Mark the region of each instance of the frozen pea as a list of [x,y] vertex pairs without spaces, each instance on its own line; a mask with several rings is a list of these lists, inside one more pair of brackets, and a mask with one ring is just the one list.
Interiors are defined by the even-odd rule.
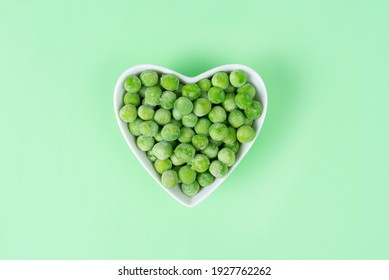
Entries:
[[191,160],[190,164],[192,167],[196,172],[204,172],[207,170],[208,170],[210,163],[209,158],[202,154],[198,154]]
[[161,131],[162,138],[166,141],[173,141],[177,139],[180,135],[180,129],[177,125],[170,123],[164,126]]
[[187,84],[182,87],[182,96],[189,98],[190,100],[194,100],[200,97],[201,93],[201,90],[197,84]]
[[196,181],[193,182],[189,184],[185,184],[184,182],[181,186],[181,189],[184,194],[188,196],[192,196],[196,195],[199,191],[200,190],[200,186],[198,182]]
[[224,147],[231,149],[235,154],[239,151],[239,148],[240,146],[238,141],[235,142],[231,144],[224,144]]
[[225,89],[225,92],[228,93],[234,93],[236,89],[234,86],[230,85],[226,88],[228,89]]
[[209,129],[212,124],[211,121],[206,118],[200,118],[194,128],[194,129],[197,134],[205,135],[209,135]]
[[224,72],[219,72],[215,74],[214,74],[211,80],[211,82],[214,87],[218,87],[222,89],[226,89],[227,88],[229,84],[229,80],[228,75]]
[[251,119],[245,118],[245,120],[244,124],[250,126],[254,125],[253,124],[253,120]]
[[154,120],[157,124],[161,125],[165,125],[169,123],[171,120],[171,113],[170,111],[166,109],[161,108],[157,110],[154,115]]
[[185,97],[181,96],[183,97],[179,97],[174,103],[174,108],[179,111],[182,115],[187,115],[191,113],[193,109],[193,104],[190,100],[189,98]]
[[215,160],[210,164],[209,171],[215,178],[219,178],[223,177],[228,173],[228,169],[227,165],[226,165],[218,160]]
[[178,175],[176,171],[169,169],[171,170],[167,170],[162,174],[161,179],[162,185],[166,187],[167,188],[174,188],[177,184],[179,180]]
[[134,119],[136,120],[128,124],[128,127],[131,134],[135,136],[138,136],[142,134],[140,128],[140,126],[143,121],[142,119],[138,118],[136,119]]
[[203,91],[200,96],[200,98],[203,98],[208,99],[208,92]]
[[205,155],[210,159],[212,159],[216,157],[219,151],[219,149],[217,145],[213,143],[209,143],[208,146],[201,152]]
[[127,92],[134,93],[138,91],[141,87],[141,83],[140,79],[137,76],[131,75],[129,76],[128,76],[124,82],[124,87]]
[[205,78],[201,80],[200,80],[197,84],[201,90],[201,91],[206,92],[210,89],[211,85],[211,81],[209,79]]
[[167,109],[169,110],[173,108],[174,103],[177,97],[175,93],[171,91],[164,91],[161,96],[161,99],[160,104],[162,108]]
[[243,113],[243,112],[239,111],[241,110],[236,109],[232,111],[228,114],[228,121],[231,126],[235,128],[237,128],[243,125],[245,121],[245,117]]
[[154,137],[155,141],[157,141],[158,142],[163,141],[162,135],[160,130]]
[[237,92],[240,93],[248,94],[252,100],[254,98],[256,94],[256,90],[254,86],[252,84],[248,83],[246,83],[246,84],[239,88],[238,88]]
[[198,173],[197,178],[197,180],[200,186],[205,187],[211,185],[213,183],[214,179],[213,175],[208,171],[202,173]]
[[125,105],[130,104],[137,107],[138,106],[140,105],[140,98],[138,93],[131,93],[127,92],[124,96],[124,103]]
[[137,138],[136,143],[137,147],[141,150],[144,151],[148,151],[153,148],[154,142],[154,138],[150,136],[141,135]]
[[187,165],[182,167],[181,167],[178,173],[178,175],[183,184],[189,184],[195,181],[196,179],[197,174],[196,171],[195,171],[188,166]]
[[147,71],[143,71],[140,75],[140,79],[143,85],[148,87],[151,86],[155,86],[158,82],[159,78],[157,72],[153,70],[145,70]]
[[192,137],[192,143],[195,148],[199,150],[202,150],[206,148],[209,142],[208,137],[204,135],[196,135]]
[[227,165],[228,167],[232,166],[235,162],[235,154],[231,149],[227,148],[224,148],[220,150],[218,154],[218,160],[223,163]]
[[165,74],[167,75],[162,75],[161,80],[160,78],[161,86],[165,89],[170,91],[174,91],[178,89],[179,83],[179,79],[175,75],[169,74]]
[[230,82],[233,86],[238,88],[242,86],[246,83],[246,77],[245,73],[241,70],[235,70],[231,72],[229,78]]
[[223,108],[228,112],[230,112],[235,109],[236,109],[235,94],[231,93],[227,93],[224,100],[222,103]]
[[191,143],[192,141],[192,137],[195,136],[195,133],[193,129],[188,127],[182,127],[181,130],[180,137],[177,139],[182,143]]
[[137,108],[134,106],[130,104],[127,104],[120,109],[119,114],[120,117],[122,121],[129,123],[134,122],[137,117]]
[[245,110],[245,115],[248,119],[252,120],[258,118],[259,118],[262,113],[263,109],[263,107],[262,103],[259,102],[254,100],[251,105],[247,108]]
[[194,106],[193,111],[196,116],[200,117],[205,115],[209,113],[211,109],[212,105],[210,101],[208,99],[204,98],[200,98],[194,101]]
[[209,142],[214,144],[219,147],[223,144],[223,141],[217,141],[211,138],[210,138]]
[[[172,170],[174,170],[177,174],[177,178],[178,176],[179,169],[183,166],[175,166],[173,163]],[[178,177],[178,183],[182,183],[182,182]]]
[[152,151],[153,150],[150,150],[146,152],[146,154],[148,158],[151,162],[155,162],[157,159]]
[[178,110],[174,108],[172,111],[172,115],[174,119],[178,121],[182,121],[183,116],[181,112]]
[[211,102],[215,104],[219,104],[223,102],[225,98],[225,93],[222,88],[216,87],[211,87],[208,91],[208,98],[210,101]]
[[160,99],[162,94],[162,90],[157,86],[148,87],[145,93],[145,100],[146,104],[153,106],[159,105],[160,103]]
[[157,173],[162,174],[167,170],[171,169],[172,167],[172,163],[169,159],[165,159],[163,160],[157,159],[154,163],[154,167],[157,172]]
[[174,166],[180,166],[185,163],[182,159],[178,158],[176,154],[173,153],[170,158],[171,161]]
[[225,121],[227,117],[227,115],[224,109],[220,106],[216,106],[212,108],[208,115],[209,120],[214,123],[220,123]]
[[192,145],[184,143],[181,143],[175,148],[174,153],[177,157],[180,162],[185,163],[190,161],[195,155],[195,149]]
[[143,86],[142,86],[138,92],[139,96],[142,98],[146,97],[145,96],[145,93],[147,89],[147,87]]
[[182,117],[182,122],[183,126],[188,127],[193,127],[197,124],[198,120],[198,118],[195,114],[191,113]]
[[251,96],[247,93],[238,93],[235,97],[235,101],[237,105],[240,109],[245,109],[249,107],[252,104],[253,100]]
[[153,150],[154,155],[160,160],[164,160],[169,158],[173,153],[173,148],[171,143],[166,141],[162,141],[154,145]]
[[177,97],[183,96],[182,95],[182,89],[184,85],[180,83],[178,86],[178,87],[174,92],[176,93]]
[[228,134],[228,130],[226,125],[221,123],[214,123],[209,129],[209,134],[211,138],[217,141],[222,141],[226,138]]
[[242,143],[246,143],[251,141],[253,140],[255,136],[255,132],[253,128],[247,125],[242,125],[237,131],[237,137],[238,141]]
[[153,121],[145,121],[140,124],[140,130],[143,135],[147,136],[151,136],[153,137],[158,133],[159,127],[157,123]]
[[170,123],[177,126],[177,127],[181,128],[183,126],[181,121],[179,120],[177,120],[173,118],[174,119],[171,119]]
[[138,109],[138,115],[141,119],[146,120],[152,120],[154,115],[154,110],[151,106],[147,105],[141,105]]
[[225,144],[232,144],[237,141],[236,134],[236,129],[232,127],[228,127],[228,133],[226,137],[223,141]]

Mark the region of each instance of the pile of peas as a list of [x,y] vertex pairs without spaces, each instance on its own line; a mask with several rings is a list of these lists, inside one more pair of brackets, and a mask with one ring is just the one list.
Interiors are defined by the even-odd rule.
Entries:
[[235,158],[241,143],[246,143],[252,141],[256,135],[252,125],[254,119],[259,118],[263,110],[263,106],[259,101],[255,100],[256,90],[254,86],[246,81],[246,74],[241,70],[235,70],[229,73],[223,72],[218,72],[209,79],[202,79],[196,84],[181,84],[179,79],[174,74],[160,74],[153,70],[143,71],[139,76],[132,75],[127,77],[124,83],[125,92],[123,100],[125,105],[119,111],[120,118],[127,123],[130,133],[136,137],[136,144],[139,149],[147,153],[147,157],[153,162],[155,169],[161,176],[161,182],[167,188],[173,188],[181,182],[181,189],[187,196],[192,196],[198,193],[201,187],[206,187],[213,183],[215,178],[220,178],[226,175],[229,169],[235,162]]

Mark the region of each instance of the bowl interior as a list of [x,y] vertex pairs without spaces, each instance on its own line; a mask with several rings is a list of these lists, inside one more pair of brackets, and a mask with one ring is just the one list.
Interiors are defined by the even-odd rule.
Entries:
[[[249,150],[258,137],[266,115],[267,109],[267,92],[263,81],[257,72],[247,66],[238,64],[230,64],[217,67],[207,71],[195,77],[188,77],[164,67],[148,64],[142,64],[126,69],[119,78],[116,84],[114,92],[114,110],[118,125],[128,145],[142,165],[161,187],[179,202],[188,207],[192,207],[200,203],[221,185],[223,181],[227,179]],[[198,194],[192,197],[189,197],[182,193],[178,186],[172,189],[168,189],[163,186],[160,180],[160,175],[156,172],[152,163],[147,157],[145,152],[141,151],[136,147],[135,138],[129,131],[127,124],[120,119],[118,112],[123,105],[123,98],[125,91],[123,85],[127,76],[132,75],[139,75],[141,72],[151,69],[163,74],[169,73],[177,76],[183,84],[194,83],[204,78],[208,78],[217,72],[222,71],[228,72],[239,69],[244,71],[247,76],[247,81],[255,86],[257,92],[255,99],[259,101],[263,104],[263,112],[260,118],[254,121],[253,127],[256,132],[255,138],[250,142],[245,144],[241,144],[240,149],[237,154],[235,164],[229,170],[225,177],[216,179],[210,186],[202,188]]]

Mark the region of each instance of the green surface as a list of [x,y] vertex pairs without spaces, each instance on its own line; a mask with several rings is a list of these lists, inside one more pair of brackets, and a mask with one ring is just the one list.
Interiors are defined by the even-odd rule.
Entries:
[[[0,5],[0,159],[0,259],[340,259],[389,259],[389,147],[388,109],[389,3],[384,1],[146,1],[20,1],[1,0]],[[179,204],[160,188],[139,164],[121,136],[113,114],[113,89],[117,78],[127,68],[141,62],[165,66],[190,76],[226,63],[241,63],[256,69],[264,79],[269,92],[269,110],[261,135],[250,152],[224,184],[198,207],[189,209]]]

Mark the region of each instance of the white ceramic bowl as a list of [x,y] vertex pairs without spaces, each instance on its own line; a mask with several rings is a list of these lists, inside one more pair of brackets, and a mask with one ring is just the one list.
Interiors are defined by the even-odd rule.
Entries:
[[[188,77],[164,67],[150,64],[141,64],[129,68],[122,73],[117,81],[114,91],[114,111],[117,122],[124,138],[132,151],[145,169],[163,189],[179,202],[188,207],[194,207],[205,199],[223,183],[238,165],[250,149],[258,136],[264,121],[266,115],[268,102],[266,89],[263,81],[257,72],[246,66],[238,64],[230,64],[217,67],[207,71],[195,77]],[[160,73],[168,73],[176,75],[183,84],[194,83],[204,78],[209,78],[217,72],[222,71],[228,72],[239,69],[244,71],[247,77],[247,81],[254,85],[257,91],[255,99],[260,101],[263,105],[263,112],[260,118],[256,119],[253,125],[256,135],[254,139],[250,142],[245,144],[241,144],[240,149],[237,155],[235,164],[229,168],[228,174],[224,177],[215,180],[212,185],[202,188],[199,193],[192,197],[188,197],[182,192],[178,186],[172,189],[168,189],[163,186],[160,179],[160,175],[156,172],[152,163],[147,157],[145,152],[139,150],[136,145],[134,136],[129,132],[127,123],[123,122],[120,118],[118,112],[123,105],[123,97],[125,92],[123,84],[126,78],[130,75],[138,75],[143,71],[150,69],[154,70]],[[138,174],[133,174],[133,176],[138,176]]]

